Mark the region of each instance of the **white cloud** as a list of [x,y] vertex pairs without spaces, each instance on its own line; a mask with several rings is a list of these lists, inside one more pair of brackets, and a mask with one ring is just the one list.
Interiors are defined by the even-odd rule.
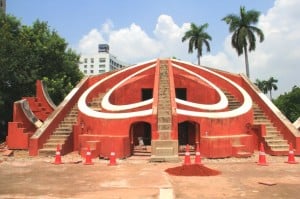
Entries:
[[111,47],[111,52],[119,57],[119,59],[124,60],[130,63],[135,63],[135,60],[139,59],[139,61],[144,61],[148,59],[151,59],[156,57],[159,51],[160,47],[160,43],[154,39],[149,37],[141,28],[141,27],[135,24],[131,24],[129,28],[124,28],[110,33],[108,42]]
[[187,43],[182,44],[181,39],[184,33],[189,27],[189,23],[185,23],[180,27],[173,21],[172,17],[165,15],[160,15],[154,30],[154,37],[150,37],[139,25],[133,23],[128,27],[115,30],[113,29],[114,25],[110,20],[103,24],[100,30],[96,29],[92,30],[80,40],[77,50],[82,54],[93,54],[97,53],[97,44],[102,43],[108,43],[110,46],[110,52],[115,55],[121,60],[131,64],[159,57],[172,57],[174,56],[181,59],[186,58],[187,52]]
[[187,49],[187,43],[182,43],[181,40],[185,32],[189,29],[190,25],[189,23],[185,23],[180,27],[173,21],[172,17],[171,17],[167,15],[160,15],[158,19],[154,32],[156,39],[161,45],[162,46],[160,50],[159,57],[175,57],[180,58],[184,57],[181,55],[186,55]]
[[96,29],[93,29],[79,41],[78,47],[78,51],[82,54],[94,54],[98,52],[98,46],[97,44],[105,42],[101,33]]
[[[261,44],[253,54],[252,59],[258,59],[253,65],[253,77],[256,77],[260,79],[267,79],[272,76],[280,81],[278,83],[279,90],[274,93],[278,95],[286,91],[290,91],[293,86],[296,85],[300,86],[299,69],[300,53],[300,35],[299,37],[300,29],[300,12],[297,10],[300,6],[300,1],[296,0],[276,0],[273,8],[268,11],[267,14],[262,16],[258,25],[264,32],[266,37],[265,41]],[[265,67],[261,68],[260,64],[266,65]]]
[[[251,79],[266,79],[273,77],[279,80],[278,84],[279,90],[275,92],[275,96],[287,91],[291,90],[292,86],[300,84],[299,76],[300,50],[300,13],[298,9],[300,6],[300,0],[276,0],[273,7],[264,15],[261,16],[257,27],[262,29],[265,35],[265,41],[262,43],[257,42],[256,51],[249,54],[250,70]],[[196,54],[187,54],[188,42],[181,43],[181,39],[184,34],[189,28],[189,23],[185,23],[180,26],[175,23],[171,16],[165,15],[160,15],[154,28],[153,35],[149,35],[138,25],[133,23],[128,27],[115,30],[112,22],[108,20],[107,22],[103,24],[100,30],[96,29],[92,30],[80,40],[77,50],[83,54],[97,53],[97,44],[102,43],[108,43],[110,46],[111,53],[116,54],[119,59],[131,64],[159,57],[176,57],[182,60],[188,61],[196,63]],[[245,73],[244,58],[244,54],[238,57],[235,51],[231,46],[229,33],[224,40],[224,46],[222,51],[215,54],[205,54],[201,59],[201,63],[204,65],[217,68],[236,73]]]
[[[261,16],[258,25],[259,28],[263,30],[265,37],[265,41],[262,43],[257,42],[256,51],[249,53],[250,75],[253,82],[256,79],[265,80],[273,77],[279,80],[277,84],[279,90],[274,92],[275,97],[285,92],[290,91],[293,86],[296,85],[300,86],[299,70],[300,56],[300,33],[300,13],[298,9],[300,6],[300,1],[296,0],[276,0],[273,7],[266,14]],[[204,64],[217,64],[213,67],[221,66],[221,68],[232,72],[240,72],[245,73],[244,58],[244,54],[237,58],[237,53],[232,49],[229,35],[224,42],[224,54],[220,53],[213,55],[205,55],[202,60],[208,63]],[[225,62],[229,66],[224,66]]]

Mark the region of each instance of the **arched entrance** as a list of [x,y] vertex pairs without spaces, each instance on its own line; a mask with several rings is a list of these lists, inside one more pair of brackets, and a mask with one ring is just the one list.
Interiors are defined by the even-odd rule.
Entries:
[[187,144],[191,146],[191,149],[195,149],[197,144],[199,144],[199,124],[195,122],[189,121],[183,121],[185,122],[178,123],[178,135],[179,151],[184,151],[185,147]]
[[130,130],[130,134],[131,154],[133,155],[140,155],[142,156],[151,155],[151,127],[150,123],[144,122],[137,122],[133,124],[132,123]]

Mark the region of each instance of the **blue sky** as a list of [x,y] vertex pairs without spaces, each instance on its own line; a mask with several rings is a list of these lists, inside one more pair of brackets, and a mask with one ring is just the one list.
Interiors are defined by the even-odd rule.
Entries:
[[207,30],[213,38],[212,44],[212,52],[218,51],[224,39],[228,34],[228,27],[221,19],[226,15],[230,13],[234,13],[238,11],[240,5],[245,5],[247,9],[255,9],[263,13],[267,11],[274,4],[274,0],[228,0],[224,1],[216,0],[184,0],[112,0],[44,0],[28,0],[24,1],[16,0],[7,0],[7,12],[22,20],[23,23],[30,25],[37,19],[48,22],[49,26],[58,31],[59,34],[66,39],[71,46],[75,46],[82,37],[94,28],[98,28],[108,20],[112,21],[115,29],[127,27],[134,23],[140,26],[148,34],[152,36],[158,17],[163,14],[171,16],[176,23],[180,25],[191,22],[198,24],[210,23]]
[[299,86],[299,67],[300,55],[296,52],[300,52],[298,45],[300,41],[300,13],[298,9],[300,5],[300,0],[212,0],[208,1],[200,0],[105,0],[25,0],[7,0],[7,13],[14,15],[21,20],[23,24],[30,25],[37,19],[48,22],[49,26],[57,31],[68,42],[70,47],[82,54],[90,54],[97,53],[97,43],[108,43],[112,53],[122,60],[130,64],[149,60],[153,58],[174,56],[182,60],[196,63],[196,54],[187,54],[187,43],[181,43],[182,36],[189,27],[189,23],[193,22],[199,25],[206,23],[210,24],[207,31],[212,37],[211,48],[211,53],[204,52],[201,62],[204,65],[238,73],[245,73],[244,60],[243,56],[238,57],[230,44],[230,36],[227,25],[221,19],[228,14],[233,13],[238,14],[240,5],[244,5],[247,10],[254,9],[262,12],[258,27],[264,31],[266,38],[263,43],[257,43],[257,48],[255,52],[250,54],[250,68],[251,80],[260,79],[267,79],[273,77],[279,80],[278,84],[279,90],[274,92],[275,96],[292,89],[293,84]]

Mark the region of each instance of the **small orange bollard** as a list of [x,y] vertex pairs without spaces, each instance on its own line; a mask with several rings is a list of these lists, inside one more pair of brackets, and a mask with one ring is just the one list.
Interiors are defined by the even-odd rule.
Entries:
[[61,157],[60,147],[58,143],[56,151],[54,164],[59,165],[57,164],[62,164]]
[[196,153],[195,160],[195,164],[202,165],[201,157],[199,144],[197,144]]
[[110,166],[114,166],[117,165],[116,160],[116,156],[115,158],[116,155],[114,151],[114,149],[110,154],[110,158],[109,159],[110,161],[108,165]]
[[266,161],[266,155],[264,149],[263,143],[260,144],[260,145],[259,160],[257,164],[261,166],[267,166],[268,165]]
[[183,165],[190,165],[191,164],[190,153],[189,149],[189,145],[187,143],[186,148],[186,149],[184,161]]
[[284,162],[286,163],[293,164],[297,164],[299,163],[295,161],[295,159],[293,146],[290,142],[289,148],[288,161]]
[[85,159],[85,163],[83,164],[88,165],[92,165],[93,164],[91,155],[90,146],[89,147],[88,145]]

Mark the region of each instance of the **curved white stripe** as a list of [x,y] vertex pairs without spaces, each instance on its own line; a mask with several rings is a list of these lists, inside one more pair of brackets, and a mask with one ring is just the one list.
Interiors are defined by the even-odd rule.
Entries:
[[[251,109],[252,105],[252,101],[250,97],[245,90],[240,87],[239,85],[227,78],[215,72],[202,67],[187,63],[189,65],[206,71],[223,79],[231,84],[239,90],[242,95],[244,99],[244,103],[238,108],[234,110],[223,112],[207,112],[191,111],[180,109],[176,110],[178,114],[198,117],[219,118],[225,118],[234,117],[245,113]],[[86,99],[89,93],[95,88],[105,81],[119,74],[131,69],[142,66],[140,65],[135,65],[117,72],[101,80],[86,90],[80,98],[78,104],[79,110],[83,113],[92,117],[98,118],[113,119],[121,119],[133,117],[147,116],[152,114],[153,110],[151,109],[140,111],[124,113],[107,113],[95,111],[86,105]],[[189,106],[204,109],[212,110],[216,110],[224,108],[225,104],[228,105],[228,101],[226,97],[222,91],[212,83],[199,75],[189,70],[177,65],[173,63],[173,66],[185,71],[197,77],[206,82],[216,90],[220,96],[219,102],[213,105],[209,104],[199,104],[191,102],[187,102],[176,98],[176,102]],[[126,105],[113,105],[109,103],[109,97],[113,91],[117,88],[123,83],[134,76],[143,72],[155,66],[153,63],[152,65],[145,67],[142,69],[126,78],[113,87],[104,97],[106,98],[102,102],[102,106],[110,110],[116,111],[117,110],[125,110],[142,106],[153,103],[153,99],[142,102]],[[141,63],[144,64],[151,63],[152,61]]]
[[186,72],[202,80],[212,87],[216,90],[220,97],[220,99],[218,103],[214,104],[201,104],[187,101],[183,100],[177,98],[175,99],[177,103],[186,105],[194,108],[210,110],[218,110],[226,108],[228,105],[228,100],[224,93],[214,84],[203,77],[189,70],[178,65],[173,63],[172,65],[177,68]]
[[190,65],[197,68],[204,70],[223,79],[231,84],[239,90],[242,95],[244,99],[244,101],[242,105],[238,108],[233,110],[222,112],[207,112],[191,111],[180,109],[178,109],[176,110],[178,114],[182,114],[183,115],[199,117],[214,118],[226,118],[235,117],[243,114],[249,111],[252,107],[252,100],[251,98],[246,91],[237,84],[229,79],[215,72],[210,70],[203,67],[197,66],[192,64],[188,64]]
[[150,104],[153,102],[153,99],[154,98],[143,101],[126,105],[114,105],[109,102],[109,99],[112,93],[121,85],[125,82],[137,75],[156,66],[156,64],[153,64],[136,72],[130,75],[118,83],[107,92],[104,96],[101,103],[102,107],[107,110],[114,111],[121,111],[136,108]]
[[145,62],[123,69],[112,74],[102,79],[101,80],[90,87],[83,93],[79,99],[78,103],[78,107],[79,109],[82,113],[92,117],[98,118],[111,119],[122,119],[126,118],[144,116],[151,115],[153,111],[152,109],[127,113],[105,113],[93,110],[88,105],[87,107],[86,101],[88,94],[102,83],[119,74],[124,72],[135,68],[145,64],[152,62],[156,60],[150,60],[152,61]]

